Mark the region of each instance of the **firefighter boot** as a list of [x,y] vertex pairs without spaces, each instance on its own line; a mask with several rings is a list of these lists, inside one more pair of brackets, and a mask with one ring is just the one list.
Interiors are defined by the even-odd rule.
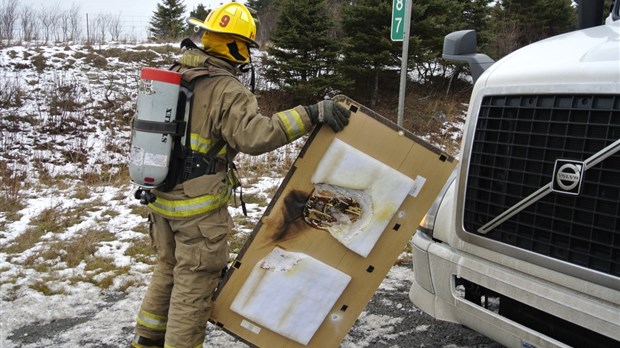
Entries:
[[131,347],[138,348],[163,348],[164,346],[164,339],[154,340],[144,337],[140,336],[136,334],[131,342]]

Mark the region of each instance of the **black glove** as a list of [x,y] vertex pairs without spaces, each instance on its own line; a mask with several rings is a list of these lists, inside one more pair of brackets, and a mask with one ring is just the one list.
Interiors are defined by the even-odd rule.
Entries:
[[184,38],[180,44],[180,48],[182,49],[184,48],[191,49],[198,49],[199,47],[189,38]]
[[335,133],[342,130],[349,122],[348,118],[350,117],[351,112],[347,109],[336,102],[329,100],[325,100],[318,103],[306,107],[306,110],[313,124],[325,123],[329,125]]

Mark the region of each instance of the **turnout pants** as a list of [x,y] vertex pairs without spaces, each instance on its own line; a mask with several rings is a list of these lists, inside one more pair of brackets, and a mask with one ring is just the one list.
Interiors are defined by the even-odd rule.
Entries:
[[205,336],[206,324],[212,310],[212,297],[223,269],[228,262],[228,234],[232,227],[232,220],[225,206],[205,216],[184,220],[170,220],[154,213],[150,214],[150,233],[152,244],[157,253],[158,260],[149,286],[138,315],[135,331],[138,335],[159,342],[165,337],[165,347],[174,348],[189,348],[202,347]]

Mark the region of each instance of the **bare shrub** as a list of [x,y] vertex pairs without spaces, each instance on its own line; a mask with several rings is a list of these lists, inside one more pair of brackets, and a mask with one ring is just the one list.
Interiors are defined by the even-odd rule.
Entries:
[[503,21],[499,27],[496,33],[497,39],[496,37],[495,43],[496,47],[494,47],[497,52],[499,57],[502,57],[512,52],[520,47],[519,38],[522,34],[522,29],[518,22],[511,20]]
[[48,66],[46,57],[41,53],[39,53],[39,54],[31,58],[31,61],[33,65],[38,73],[42,73],[45,69]]
[[86,141],[80,137],[75,137],[71,142],[65,149],[60,150],[61,154],[67,162],[72,163],[79,165],[83,168],[85,167],[88,161],[89,155],[88,150],[86,146]]
[[107,15],[108,23],[107,29],[109,34],[112,41],[119,41],[120,37],[123,32],[121,21],[121,14],[120,12],[116,15]]
[[37,216],[32,218],[29,224],[35,229],[43,233],[49,232],[56,233],[64,232],[66,228],[74,224],[76,221],[72,219],[72,216],[68,214],[68,209],[63,209],[61,203],[55,205],[45,209]]
[[39,155],[35,155],[34,159],[32,161],[32,165],[38,175],[39,183],[49,186],[54,184],[53,178],[54,178],[48,166],[45,158]]
[[33,8],[28,6],[21,7],[20,16],[20,22],[22,34],[22,40],[29,41],[35,39],[39,30],[39,24],[36,18],[36,13]]
[[81,180],[84,184],[91,187],[93,186],[102,184],[105,180],[102,176],[98,171],[99,170],[94,170],[90,169],[92,170],[87,170],[82,173]]
[[158,58],[157,55],[159,55],[159,60],[157,64],[173,64],[177,57],[179,51],[177,47],[178,46],[166,44],[168,45],[148,46],[136,46],[135,49],[137,51],[144,51],[148,52],[147,54],[142,56],[141,59],[144,63],[148,64],[153,62]]
[[450,128],[455,124],[459,124],[463,122],[463,116],[466,111],[467,92],[458,93],[447,95],[442,92],[444,85],[437,82],[436,83],[423,86],[413,86],[407,94],[405,102],[405,108],[407,115],[404,120],[404,127],[413,133],[424,138],[432,144],[440,148],[451,155],[456,155],[460,146],[461,137],[453,137],[453,135],[461,132]]
[[[102,56],[98,54],[89,52],[89,53],[84,56],[84,62],[93,66],[93,67],[100,68],[107,66],[107,60]],[[82,56],[78,55],[73,55],[77,58],[79,58]]]
[[104,44],[106,40],[106,36],[108,25],[108,20],[107,15],[103,14],[96,15],[93,25],[92,36],[91,41],[94,43]]
[[15,25],[19,16],[18,9],[18,5],[17,0],[5,0],[0,7],[0,40],[6,39],[9,45],[10,45],[14,37]]
[[304,142],[297,141],[293,143],[285,145],[281,149],[257,156],[252,156],[244,154],[239,154],[235,159],[235,163],[237,164],[239,177],[246,180],[251,180],[252,177],[271,176],[284,176],[295,160]]
[[67,42],[70,40],[71,24],[70,12],[66,11],[64,11],[59,14],[59,23],[60,25],[58,29],[62,38],[62,42]]
[[125,164],[119,166],[111,168],[108,172],[109,173],[108,178],[108,182],[116,186],[119,186],[130,181],[129,169]]
[[80,13],[80,6],[73,4],[69,11],[70,35],[70,39],[76,41],[80,39],[82,35],[82,25]]
[[120,62],[141,62],[146,63],[151,62],[158,58],[158,56],[153,50],[138,51],[123,49],[110,49],[101,52],[104,54],[103,52],[108,51],[109,56],[114,56],[118,57]]
[[37,14],[38,23],[40,23],[42,31],[44,42],[46,44],[54,37],[56,29],[60,26],[58,24],[60,17],[58,5],[54,5],[48,8],[44,7],[40,8]]
[[81,183],[74,188],[74,194],[70,197],[72,198],[80,200],[84,200],[89,198],[91,194],[91,188],[88,184]]
[[75,79],[71,79],[67,75],[63,74],[53,73],[53,87],[50,91],[50,104],[49,109],[50,115],[61,115],[65,116],[71,112],[77,111],[82,104],[81,99],[80,86]]
[[117,164],[104,163],[91,166],[83,171],[81,178],[83,184],[92,187],[92,186],[107,185],[120,186],[130,181],[129,172],[126,164]]
[[17,74],[11,76],[5,71],[0,81],[0,107],[4,108],[13,107],[21,107],[23,104],[23,98],[25,94],[19,82],[19,75]]
[[27,177],[25,172],[18,171],[11,168],[6,161],[2,160],[0,163],[0,186],[2,189],[0,195],[0,211],[7,213],[6,217],[10,220],[17,220],[17,212],[25,207],[25,195],[23,191],[25,181]]

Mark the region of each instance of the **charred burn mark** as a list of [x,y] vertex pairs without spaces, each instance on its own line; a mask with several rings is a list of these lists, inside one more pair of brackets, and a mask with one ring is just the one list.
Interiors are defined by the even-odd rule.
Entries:
[[312,226],[319,229],[328,230],[332,226],[342,221],[342,217],[346,217],[347,220],[353,223],[360,219],[362,213],[362,209],[359,202],[351,196],[346,194],[341,191],[334,191],[324,186],[320,188],[317,186],[308,200],[304,209],[304,219]]
[[303,227],[307,226],[303,218],[303,211],[308,197],[308,193],[298,190],[292,190],[283,200],[282,219],[280,223],[279,223],[273,236],[273,240],[277,242],[283,240],[290,238],[303,229]]

